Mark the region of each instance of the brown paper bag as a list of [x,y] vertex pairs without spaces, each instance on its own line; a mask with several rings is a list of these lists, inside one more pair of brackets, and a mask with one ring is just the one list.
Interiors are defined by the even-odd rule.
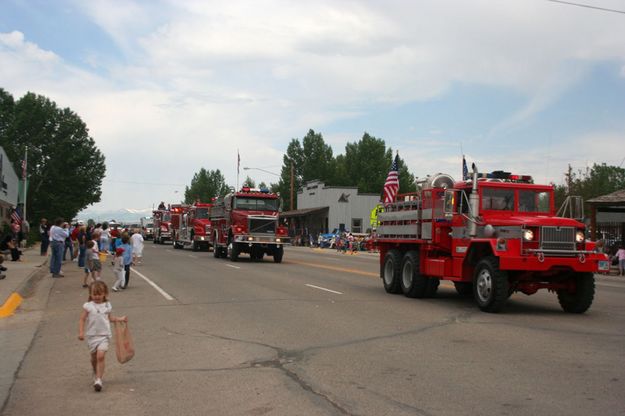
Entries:
[[114,326],[115,340],[116,353],[117,357],[119,363],[125,363],[132,359],[134,355],[134,347],[132,339],[127,322],[117,321],[113,322]]

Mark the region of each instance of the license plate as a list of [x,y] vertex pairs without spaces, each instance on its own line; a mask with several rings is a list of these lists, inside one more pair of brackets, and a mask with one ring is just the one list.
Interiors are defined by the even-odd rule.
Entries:
[[604,260],[605,261],[599,261],[598,264],[598,269],[604,271],[609,270],[609,262]]

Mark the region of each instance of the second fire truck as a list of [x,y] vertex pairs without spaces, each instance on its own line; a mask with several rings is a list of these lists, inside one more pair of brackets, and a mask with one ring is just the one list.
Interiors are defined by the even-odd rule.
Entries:
[[444,174],[435,175],[424,183],[419,193],[405,196],[385,207],[385,212],[379,214],[376,244],[380,252],[380,275],[387,293],[402,293],[407,297],[420,298],[435,296],[440,280],[452,281],[459,295],[472,295],[480,309],[487,312],[499,312],[515,291],[530,295],[543,288],[555,293],[562,309],[570,313],[583,313],[592,305],[595,291],[594,273],[609,270],[608,257],[596,250],[595,243],[585,240],[585,224],[576,219],[583,217],[583,205],[581,199],[569,198],[564,206],[570,214],[574,214],[572,207],[579,207],[580,215],[560,215],[555,212],[553,186],[534,184],[530,177],[499,171],[480,175],[474,165],[472,179],[459,182]]
[[171,240],[172,235],[171,212],[167,209],[160,209],[153,211],[153,243],[158,244],[164,244],[165,241]]
[[232,261],[236,261],[241,253],[249,253],[252,260],[261,261],[265,255],[272,256],[275,263],[281,263],[283,256],[283,246],[288,240],[288,232],[286,227],[280,225],[278,220],[279,204],[279,196],[266,190],[256,190],[244,187],[238,192],[231,193],[222,198],[217,199],[210,211],[210,218],[212,226],[211,239],[215,258],[227,257]]
[[178,220],[173,222],[175,231],[173,241],[174,248],[178,248],[191,247],[192,251],[204,250],[208,251],[210,247],[209,237],[212,229],[209,214],[212,204],[196,202],[192,205],[186,205],[172,206],[172,211],[180,212]]

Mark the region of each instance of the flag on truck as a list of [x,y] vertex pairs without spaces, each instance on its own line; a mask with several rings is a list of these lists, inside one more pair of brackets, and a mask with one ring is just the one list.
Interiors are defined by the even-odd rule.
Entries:
[[398,169],[399,159],[398,153],[395,157],[390,169],[384,185],[384,203],[386,204],[394,202],[399,189]]
[[11,219],[18,224],[21,224],[22,221],[20,213],[18,209],[19,208],[14,208],[11,214]]
[[465,181],[469,179],[469,176],[468,169],[465,157],[465,155],[463,155],[462,164],[462,175],[463,181]]

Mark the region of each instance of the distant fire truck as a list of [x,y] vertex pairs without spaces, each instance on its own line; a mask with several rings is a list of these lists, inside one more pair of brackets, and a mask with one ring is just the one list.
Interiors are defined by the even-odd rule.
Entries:
[[162,209],[158,210],[153,210],[153,244],[164,244],[165,241],[171,240],[172,235],[171,216],[171,212],[166,209]]
[[211,239],[215,258],[227,257],[236,262],[240,253],[249,253],[252,260],[261,261],[265,254],[273,256],[274,262],[281,263],[283,256],[283,246],[288,240],[288,232],[286,227],[278,225],[279,196],[266,190],[255,190],[244,186],[240,191],[229,194],[222,198],[217,199],[210,211],[210,218],[212,226]]
[[[173,244],[174,248],[183,248],[189,245],[193,251],[197,251],[201,249],[209,250],[210,246],[209,237],[212,229],[209,217],[209,211],[212,204],[195,202],[193,205],[172,205],[172,225],[174,229]],[[174,211],[178,214],[177,218],[173,215]]]
[[[387,293],[403,293],[410,298],[434,297],[441,279],[452,281],[460,295],[472,295],[481,310],[488,312],[499,312],[513,292],[531,295],[544,288],[556,293],[563,311],[582,314],[592,305],[595,289],[593,272],[609,270],[608,257],[596,250],[595,243],[585,240],[585,224],[573,218],[583,218],[583,206],[581,198],[569,198],[559,213],[555,213],[553,186],[535,185],[530,177],[499,171],[488,174],[479,174],[473,164],[472,180],[456,182],[448,175],[438,174],[423,182],[419,192],[403,196],[390,205],[378,217],[379,224],[375,243],[380,251],[380,275]],[[566,210],[570,219],[558,215]],[[576,216],[573,207],[581,214]]]

